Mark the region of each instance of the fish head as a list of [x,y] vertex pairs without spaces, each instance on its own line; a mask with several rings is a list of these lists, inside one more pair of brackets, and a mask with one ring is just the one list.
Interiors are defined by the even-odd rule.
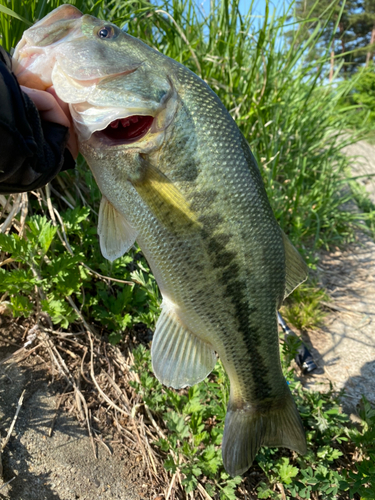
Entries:
[[161,142],[163,133],[171,122],[176,110],[177,95],[163,65],[163,56],[139,40],[129,35],[113,24],[82,13],[72,5],[62,5],[25,32],[14,53],[15,66],[14,71],[20,84],[35,88],[44,89],[53,86],[58,96],[69,105],[80,143],[90,142],[92,147],[123,149],[129,148],[136,143],[143,152],[152,149]]

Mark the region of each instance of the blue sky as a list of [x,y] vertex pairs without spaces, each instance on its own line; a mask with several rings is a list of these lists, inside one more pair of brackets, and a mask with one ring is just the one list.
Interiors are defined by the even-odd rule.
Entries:
[[[278,11],[282,12],[285,5],[289,5],[292,0],[269,0],[270,15],[271,15],[276,7],[277,12]],[[264,16],[265,10],[266,0],[254,0],[253,13],[255,15]],[[210,4],[211,0],[196,0],[197,4],[202,7],[206,14],[208,14],[210,10]],[[245,15],[248,11],[249,7],[251,3],[251,0],[240,0],[240,11]]]
[[[255,3],[255,14],[263,15],[265,10],[265,0],[256,0]],[[242,12],[245,13],[247,12],[249,5],[249,0],[241,0],[240,3],[240,7]]]
[[[291,0],[270,0],[269,3],[270,13],[272,13],[274,9],[281,11],[283,10],[284,5],[289,5],[291,2]],[[255,0],[254,4],[254,8],[255,14],[264,15],[266,2],[265,0]],[[240,8],[243,13],[246,13],[248,9],[251,2],[250,0],[240,0]]]
[[[263,14],[265,9],[265,0],[255,0],[257,14]],[[210,0],[197,0],[198,5],[202,5],[205,12],[208,13],[210,9]],[[250,0],[240,0],[240,8],[242,12],[242,13],[246,13],[250,4]]]

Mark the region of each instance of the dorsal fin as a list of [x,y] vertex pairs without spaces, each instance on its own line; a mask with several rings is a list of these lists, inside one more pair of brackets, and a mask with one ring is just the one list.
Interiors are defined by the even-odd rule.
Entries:
[[282,230],[282,234],[285,251],[286,271],[286,279],[284,299],[296,288],[303,282],[307,279],[308,275],[308,267],[304,261],[299,253]]

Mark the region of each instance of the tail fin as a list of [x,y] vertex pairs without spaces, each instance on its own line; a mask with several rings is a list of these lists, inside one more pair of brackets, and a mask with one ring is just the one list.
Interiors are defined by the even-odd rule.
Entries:
[[289,389],[285,397],[276,405],[271,403],[262,405],[247,405],[239,409],[231,408],[231,403],[229,403],[226,419],[222,447],[223,460],[226,471],[233,477],[244,473],[251,465],[259,449],[263,445],[271,447],[286,447],[303,454],[307,452],[305,435],[301,419]]

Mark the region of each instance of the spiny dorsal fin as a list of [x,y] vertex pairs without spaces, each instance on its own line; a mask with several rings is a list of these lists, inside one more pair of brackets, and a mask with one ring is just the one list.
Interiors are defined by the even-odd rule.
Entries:
[[151,351],[153,370],[155,375],[162,384],[178,389],[184,387],[193,385],[203,380],[213,369],[216,363],[216,356],[212,347],[201,340],[183,325],[175,311],[173,304],[164,301],[161,314],[156,325],[156,329],[152,343]]
[[115,209],[111,203],[103,196],[100,204],[98,224],[98,233],[100,241],[100,246],[103,256],[111,262],[120,257],[128,251],[134,243],[137,236],[137,232],[129,224],[123,215]]
[[284,245],[285,250],[286,270],[286,279],[285,292],[284,299],[296,288],[303,282],[307,279],[308,275],[308,267],[303,260],[301,256],[282,230],[282,234]]
[[141,175],[137,178],[128,178],[143,200],[148,206],[153,214],[159,221],[163,225],[171,232],[180,234],[191,233],[201,228],[201,224],[198,221],[196,214],[190,209],[189,204],[183,195],[178,189],[159,169],[155,167],[148,161],[140,157],[141,167]]

